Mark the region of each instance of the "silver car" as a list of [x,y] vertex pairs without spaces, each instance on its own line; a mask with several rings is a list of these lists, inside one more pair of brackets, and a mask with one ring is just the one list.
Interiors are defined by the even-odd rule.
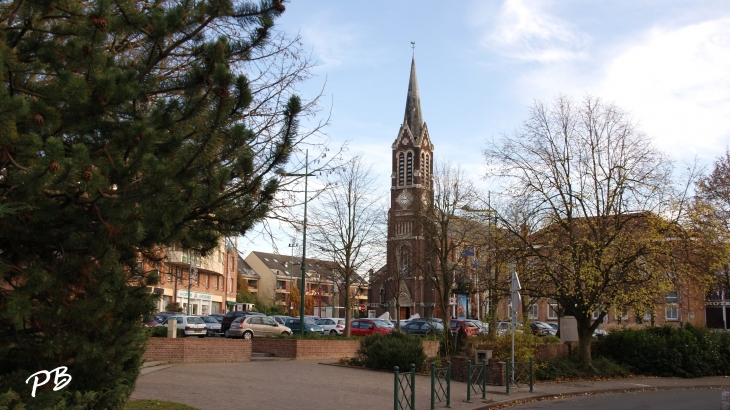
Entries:
[[265,316],[252,315],[254,316],[241,316],[232,322],[228,333],[230,337],[237,338],[251,339],[253,337],[264,337],[282,334],[287,335],[291,335],[291,329],[285,326],[279,324],[272,318]]
[[166,326],[168,321],[172,320],[176,320],[176,328],[183,330],[186,337],[193,336],[197,336],[201,338],[205,337],[207,333],[205,322],[201,318],[197,316],[176,315],[174,316],[169,316],[163,324],[163,326]]
[[207,336],[214,336],[223,335],[221,328],[221,324],[215,317],[205,316],[201,316],[201,318],[205,324],[207,332]]
[[322,318],[317,321],[316,324],[322,327],[325,334],[338,335],[342,335],[345,327],[345,318]]

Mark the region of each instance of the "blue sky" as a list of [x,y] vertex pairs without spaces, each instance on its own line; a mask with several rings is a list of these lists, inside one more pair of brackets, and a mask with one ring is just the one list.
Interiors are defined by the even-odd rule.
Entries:
[[[476,181],[484,171],[481,151],[491,139],[513,132],[527,116],[530,104],[535,100],[548,101],[560,93],[577,98],[590,94],[611,101],[632,113],[634,119],[659,148],[681,162],[696,157],[708,164],[730,144],[730,1],[693,1],[657,0],[637,1],[519,0],[442,2],[422,0],[387,1],[293,0],[277,23],[286,32],[300,34],[304,45],[317,63],[314,77],[298,89],[304,98],[315,96],[324,85],[323,116],[331,110],[331,125],[325,130],[336,146],[348,141],[350,152],[363,152],[374,165],[385,191],[389,184],[391,144],[403,119],[411,57],[411,40],[416,42],[415,54],[423,115],[436,149],[434,156],[460,164]],[[258,241],[240,246],[248,250],[272,250],[269,244]],[[286,237],[278,249],[289,254]]]

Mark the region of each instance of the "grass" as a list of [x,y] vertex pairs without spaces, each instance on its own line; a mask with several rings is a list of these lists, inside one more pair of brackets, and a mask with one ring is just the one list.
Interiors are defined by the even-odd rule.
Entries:
[[154,400],[129,400],[125,405],[124,410],[148,410],[152,409],[159,410],[197,410],[196,408],[188,406],[183,404],[166,401]]

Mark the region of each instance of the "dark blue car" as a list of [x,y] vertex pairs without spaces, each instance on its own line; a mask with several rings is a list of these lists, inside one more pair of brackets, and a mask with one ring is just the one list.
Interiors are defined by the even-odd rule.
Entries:
[[[307,333],[311,332],[312,333],[324,334],[323,328],[315,323],[309,321],[305,319],[304,326],[304,332]],[[285,326],[290,328],[293,334],[300,334],[300,320],[297,318],[292,318],[285,321]]]

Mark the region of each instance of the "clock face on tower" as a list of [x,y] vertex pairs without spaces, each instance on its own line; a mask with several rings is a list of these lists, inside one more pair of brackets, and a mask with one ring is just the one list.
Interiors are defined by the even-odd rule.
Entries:
[[411,196],[410,194],[404,191],[396,198],[396,202],[403,208],[405,208],[410,205],[411,201],[412,201]]

